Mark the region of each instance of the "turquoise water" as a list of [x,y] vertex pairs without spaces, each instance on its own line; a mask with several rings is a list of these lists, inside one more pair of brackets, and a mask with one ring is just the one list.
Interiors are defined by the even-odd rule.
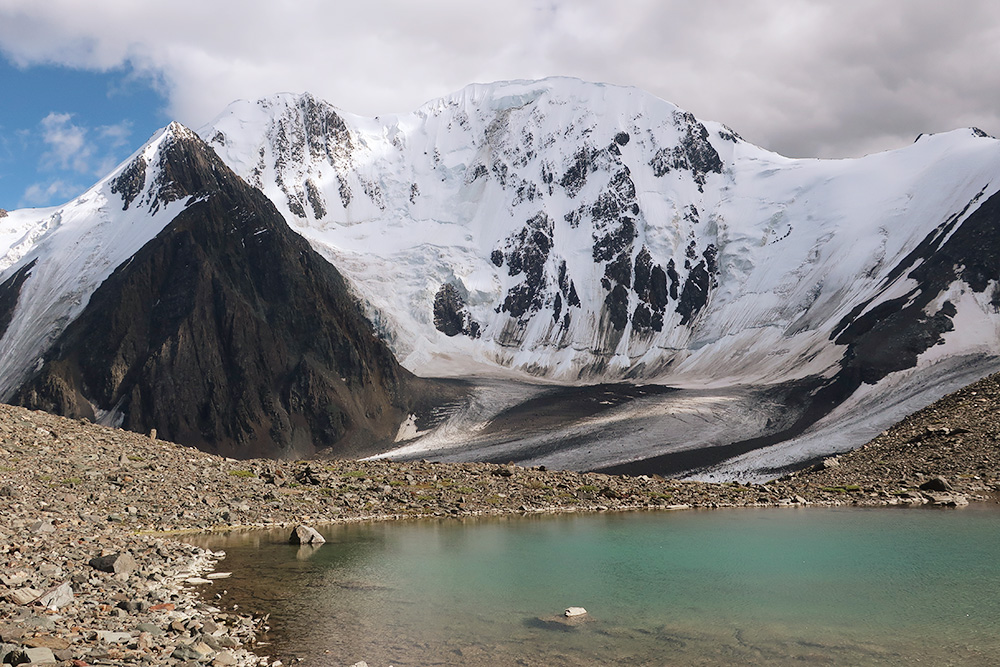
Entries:
[[[997,665],[1000,655],[1000,510],[975,507],[949,511],[881,509],[818,509],[698,511],[567,516],[499,520],[391,523],[333,527],[323,531],[329,542],[317,549],[285,545],[286,533],[244,533],[202,542],[229,554],[219,568],[234,571],[233,578],[218,582],[224,603],[271,614],[271,631],[261,652],[288,659],[305,657],[303,664],[348,665],[363,659],[370,665],[713,665],[870,664]],[[585,606],[588,621],[572,627],[554,621],[567,606]]]

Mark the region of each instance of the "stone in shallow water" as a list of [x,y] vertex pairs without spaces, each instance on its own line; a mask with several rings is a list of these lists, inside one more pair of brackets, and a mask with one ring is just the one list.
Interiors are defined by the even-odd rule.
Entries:
[[582,607],[577,607],[568,607],[564,612],[564,616],[569,617],[574,617],[586,615],[588,613],[586,609]]
[[299,525],[292,532],[289,539],[290,543],[295,544],[316,544],[323,543],[326,541],[319,532],[309,526]]

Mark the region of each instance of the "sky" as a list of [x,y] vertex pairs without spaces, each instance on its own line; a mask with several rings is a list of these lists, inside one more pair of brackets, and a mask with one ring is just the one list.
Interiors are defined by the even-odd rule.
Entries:
[[283,92],[311,92],[346,111],[369,116],[409,111],[471,83],[561,75],[642,88],[707,120],[722,121],[750,142],[792,157],[846,158],[906,146],[919,134],[972,126],[1000,136],[1000,4],[994,0],[878,0],[421,0],[196,0],[0,0],[0,208],[55,205],[77,196],[141,146],[155,130],[175,119],[195,129],[209,122],[231,102]]

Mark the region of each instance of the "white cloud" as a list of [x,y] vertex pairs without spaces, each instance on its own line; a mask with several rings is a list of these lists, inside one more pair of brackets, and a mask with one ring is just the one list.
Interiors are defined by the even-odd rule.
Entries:
[[40,122],[41,139],[47,147],[40,159],[42,169],[49,171],[68,171],[95,176],[102,175],[114,167],[117,161],[113,151],[127,144],[131,133],[131,123],[127,121],[114,125],[89,128],[74,124],[72,114],[51,112]]
[[1000,4],[990,0],[966,0],[958,6],[933,0],[883,0],[877,4],[836,0],[718,0],[702,3],[679,0],[525,0],[490,2],[471,0],[374,0],[352,3],[317,0],[198,0],[148,1],[109,0],[0,0],[0,50],[20,64],[47,62],[98,70],[125,64],[158,82],[170,99],[170,116],[195,127],[208,121],[232,100],[306,89],[349,111],[369,115],[409,110],[471,82],[562,75],[642,87],[705,118],[723,121],[752,141],[789,154],[830,156],[856,154],[909,143],[918,133],[975,124],[995,134],[1000,130]]
[[64,201],[78,194],[83,188],[80,184],[70,183],[59,178],[46,183],[35,183],[27,188],[21,198],[18,207],[25,207],[47,205],[53,201]]
[[93,155],[96,149],[94,145],[86,140],[87,130],[72,123],[72,114],[51,112],[41,122],[42,140],[48,148],[41,158],[43,168],[50,169],[72,170],[81,173],[91,172]]

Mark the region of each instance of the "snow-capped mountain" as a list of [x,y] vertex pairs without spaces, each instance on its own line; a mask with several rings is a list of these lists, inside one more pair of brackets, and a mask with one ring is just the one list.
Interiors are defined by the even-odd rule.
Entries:
[[[392,439],[401,421],[437,391],[436,385],[416,379],[400,367],[361,313],[340,274],[288,228],[272,204],[228,169],[196,134],[174,123],[84,196],[64,208],[51,211],[11,249],[5,261],[15,263],[0,290],[5,389],[7,400],[30,407],[108,422],[232,456],[270,455],[299,457],[334,446],[340,454],[374,453],[376,443]],[[25,212],[13,213],[15,223]]]
[[[854,160],[790,160],[748,144],[723,125],[702,122],[672,105],[635,89],[555,79],[470,87],[408,115],[365,119],[349,116],[307,94],[236,103],[200,133],[233,169],[273,200],[290,225],[347,274],[406,366],[425,375],[509,369],[564,382],[624,379],[693,383],[770,382],[826,373],[843,359],[845,348],[829,345],[831,336],[879,302],[908,294],[916,285],[901,272],[908,254],[943,225],[959,226],[1000,188],[994,177],[1000,162],[998,142],[969,130],[922,138],[910,148]],[[991,319],[990,295],[962,310],[986,310],[973,319]]]
[[[765,387],[773,398],[747,431],[736,425],[707,437],[686,431],[681,445],[659,430],[656,441],[625,435],[637,443],[611,455],[600,436],[572,455],[569,445],[535,443],[530,455],[511,445],[495,456],[578,468],[608,466],[715,446],[703,463],[751,452],[800,436],[821,418],[828,434],[843,426],[844,409],[868,411],[863,432],[885,425],[873,411],[891,393],[911,396],[914,409],[944,393],[942,378],[987,374],[1000,354],[1000,226],[1000,143],[974,129],[920,137],[912,146],[855,160],[791,160],[749,144],[724,125],[703,121],[640,90],[558,79],[472,86],[407,114],[360,119],[304,93],[235,103],[198,133],[228,167],[271,200],[289,226],[345,275],[372,323],[406,368],[420,375],[492,378],[557,384],[652,383],[706,392],[736,387]],[[8,400],[38,369],[47,349],[83,311],[93,290],[197,198],[150,195],[149,184],[173,182],[152,161],[160,137],[140,151],[147,173],[137,175],[134,158],[70,205],[49,210],[11,211],[0,225],[0,395]],[[466,414],[461,439],[423,438],[406,451],[475,458],[497,443],[487,438],[480,449],[464,447],[498,412],[521,399],[510,398]],[[814,444],[745,464],[756,470],[861,442]]]

